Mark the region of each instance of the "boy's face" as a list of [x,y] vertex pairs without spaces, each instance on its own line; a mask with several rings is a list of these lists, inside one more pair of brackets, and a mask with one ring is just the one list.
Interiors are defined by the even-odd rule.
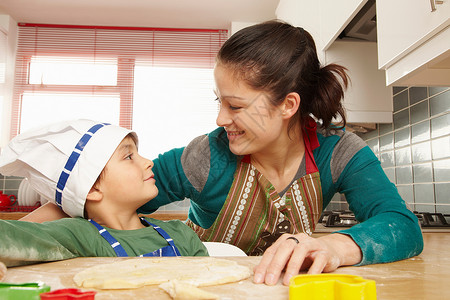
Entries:
[[103,193],[103,199],[107,199],[113,205],[118,205],[118,207],[125,206],[129,207],[133,204],[139,207],[158,195],[158,190],[155,184],[154,174],[152,173],[153,162],[139,155],[134,140],[130,137],[125,137],[116,149],[105,167],[103,175],[97,187]]

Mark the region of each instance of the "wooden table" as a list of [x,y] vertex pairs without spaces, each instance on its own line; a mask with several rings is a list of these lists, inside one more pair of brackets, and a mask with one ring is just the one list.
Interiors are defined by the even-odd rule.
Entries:
[[[424,233],[425,247],[424,252],[419,256],[406,260],[393,263],[356,267],[341,267],[335,273],[359,275],[367,279],[372,279],[376,281],[378,299],[450,299],[450,233]],[[7,275],[4,281],[17,283],[41,281],[51,286],[52,290],[61,288],[76,287],[72,279],[73,275],[87,267],[103,263],[109,263],[122,258],[77,258],[64,261],[12,268],[8,269]],[[288,299],[288,287],[279,284],[274,286],[258,285],[253,284],[251,278],[241,282],[226,285],[203,288],[222,296],[222,300],[231,299]],[[131,299],[137,297],[143,299],[171,299],[167,294],[155,286],[148,286],[134,290],[99,291],[95,299]],[[260,257],[229,257],[229,259],[252,268],[259,262]],[[152,259],[150,258],[138,258],[142,259]]]

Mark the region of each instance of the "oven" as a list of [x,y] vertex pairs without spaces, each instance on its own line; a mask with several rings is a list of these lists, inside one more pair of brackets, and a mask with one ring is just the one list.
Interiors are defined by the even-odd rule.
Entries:
[[[321,216],[316,231],[330,232],[351,227],[359,223],[356,219],[354,213],[348,210],[334,210],[330,211],[324,211]],[[420,212],[414,211],[414,213],[418,218],[420,224],[424,232],[427,231],[450,231],[450,214],[435,213],[425,212]]]

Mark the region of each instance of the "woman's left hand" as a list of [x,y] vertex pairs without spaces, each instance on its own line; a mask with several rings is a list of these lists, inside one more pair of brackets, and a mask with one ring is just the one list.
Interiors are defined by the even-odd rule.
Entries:
[[290,234],[284,234],[272,245],[266,250],[260,263],[254,269],[254,283],[265,283],[269,285],[273,285],[277,283],[283,270],[285,270],[285,274],[283,278],[283,284],[288,285],[291,277],[296,275],[302,270],[308,269],[308,274],[318,274],[322,272],[331,272],[343,265],[351,265],[359,263],[362,257],[361,250],[353,240],[349,236],[342,234],[332,234],[318,238],[313,238],[303,233],[294,235]]

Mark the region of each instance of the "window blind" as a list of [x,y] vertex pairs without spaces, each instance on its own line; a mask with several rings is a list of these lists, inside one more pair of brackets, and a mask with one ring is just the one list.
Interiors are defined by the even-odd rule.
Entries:
[[[135,65],[141,66],[195,68],[213,68],[216,54],[228,35],[227,30],[151,28],[80,26],[19,23],[15,84],[12,111],[11,136],[17,135],[20,130],[24,104],[52,98],[63,99],[63,95],[74,95],[88,99],[108,99],[120,99],[120,108],[119,125],[131,129],[133,122],[133,101]],[[108,110],[107,104],[100,104],[103,109]],[[102,110],[97,107],[98,113]]]

